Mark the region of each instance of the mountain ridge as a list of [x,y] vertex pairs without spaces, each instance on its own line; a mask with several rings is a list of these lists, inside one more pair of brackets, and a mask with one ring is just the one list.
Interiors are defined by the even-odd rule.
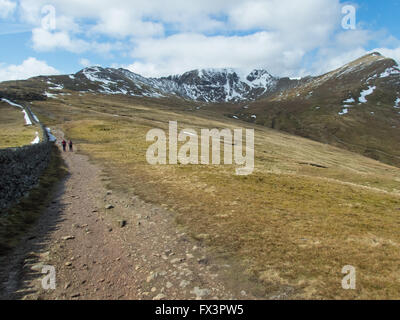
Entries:
[[343,148],[392,165],[400,166],[400,86],[400,69],[397,62],[378,53],[370,53],[334,70],[318,76],[312,76],[296,79],[274,77],[265,70],[256,69],[244,74],[230,68],[191,70],[180,75],[158,78],[147,78],[125,69],[102,68],[97,66],[83,69],[72,75],[42,76],[20,81],[11,81],[0,83],[0,97],[14,101],[57,100],[62,101],[70,95],[77,95],[85,103],[85,95],[118,95],[129,103],[129,100],[166,106],[175,110],[200,111],[218,113],[235,120],[253,123]]
[[33,90],[36,95],[41,94],[49,98],[53,98],[64,90],[108,94],[120,94],[153,98],[170,97],[176,97],[197,102],[210,103],[231,103],[250,102],[270,97],[300,87],[316,87],[322,83],[331,80],[335,75],[338,80],[345,80],[350,73],[360,72],[360,67],[364,69],[373,68],[366,79],[359,79],[368,82],[374,79],[374,71],[381,69],[381,65],[385,65],[385,70],[381,70],[380,76],[386,72],[389,76],[393,74],[399,75],[400,71],[397,64],[393,59],[387,58],[378,53],[374,52],[353,61],[337,69],[319,76],[309,76],[298,79],[293,79],[286,77],[278,77],[271,75],[266,69],[256,69],[246,72],[233,68],[210,68],[190,70],[181,74],[158,78],[146,77],[123,68],[104,68],[100,66],[87,67],[74,74],[50,76],[39,76],[24,80],[2,82],[6,84],[18,83],[29,87],[29,83],[40,81],[44,90],[40,92]]

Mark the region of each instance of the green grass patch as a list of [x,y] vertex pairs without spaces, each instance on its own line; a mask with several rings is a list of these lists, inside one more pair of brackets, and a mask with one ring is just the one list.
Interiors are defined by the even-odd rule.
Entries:
[[18,147],[31,144],[31,142],[36,138],[36,132],[41,133],[40,127],[35,125],[29,126],[25,125],[24,115],[18,107],[13,107],[6,104],[0,102],[0,149],[5,148],[14,147]]

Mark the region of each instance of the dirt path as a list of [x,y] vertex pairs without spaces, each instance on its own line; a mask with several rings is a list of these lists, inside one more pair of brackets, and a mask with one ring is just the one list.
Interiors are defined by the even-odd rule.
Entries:
[[[31,232],[22,243],[7,259],[7,264],[2,266],[2,286],[1,299],[14,299],[226,299],[251,298],[240,288],[235,288],[233,293],[226,289],[220,276],[232,266],[226,265],[219,265],[206,256],[206,250],[201,245],[176,229],[173,214],[160,207],[144,202],[132,194],[116,194],[104,188],[101,178],[102,174],[100,168],[89,162],[87,157],[75,152],[64,152],[63,157],[68,167],[69,175],[57,188],[56,196]],[[45,275],[41,273],[44,265],[54,266],[56,273],[56,290],[43,290],[41,281]],[[59,141],[62,136],[61,131],[54,131]]]

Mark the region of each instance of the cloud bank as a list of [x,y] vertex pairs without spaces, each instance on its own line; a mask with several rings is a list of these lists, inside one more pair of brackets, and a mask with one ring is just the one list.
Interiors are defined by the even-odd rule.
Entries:
[[37,60],[36,58],[30,57],[24,61],[19,65],[7,65],[3,63],[0,63],[0,81],[25,79],[36,76],[41,75],[54,75],[59,74],[58,70],[46,64],[46,62]]
[[[77,60],[83,66],[82,59],[93,61],[96,54],[115,59],[109,64],[122,66],[145,76],[162,76],[181,73],[195,68],[207,68],[232,67],[245,69],[264,68],[273,74],[279,76],[304,76],[309,74],[316,75],[337,67],[368,52],[366,48],[370,41],[375,41],[382,47],[376,49],[389,56],[400,59],[400,42],[392,36],[379,34],[363,28],[359,25],[356,30],[344,30],[341,23],[343,18],[342,8],[345,5],[338,0],[199,0],[154,0],[150,1],[136,0],[96,0],[21,0],[17,3],[10,0],[0,0],[0,8],[7,8],[5,15],[17,14],[21,21],[32,26],[32,48],[38,52],[56,52],[61,49],[78,55]],[[54,6],[56,14],[56,28],[50,30],[43,25],[44,14],[43,7],[50,4]],[[385,46],[390,42],[392,46]]]

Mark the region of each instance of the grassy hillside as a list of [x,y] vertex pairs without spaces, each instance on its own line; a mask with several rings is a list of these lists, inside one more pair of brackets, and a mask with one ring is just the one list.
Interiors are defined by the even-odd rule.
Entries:
[[[198,110],[192,105],[175,101],[132,98],[120,96],[72,95],[33,104],[33,110],[46,125],[59,125],[81,150],[104,167],[111,180],[109,187],[140,196],[147,200],[169,208],[176,213],[177,223],[195,238],[207,244],[215,256],[232,266],[226,270],[227,279],[237,286],[244,278],[250,281],[252,291],[261,298],[387,298],[398,299],[400,290],[400,272],[398,268],[400,239],[398,231],[400,223],[400,169],[351,152],[253,124],[226,118],[217,111]],[[255,172],[249,176],[235,176],[233,166],[149,166],[144,158],[149,144],[145,138],[147,131],[154,128],[168,129],[168,121],[178,121],[180,128],[229,128],[246,127],[255,128]],[[357,268],[357,291],[346,291],[341,288],[342,268],[347,264]]]
[[[294,134],[350,150],[383,162],[400,167],[400,109],[395,107],[395,100],[400,97],[400,89],[399,72],[395,61],[376,54],[371,54],[350,63],[338,69],[318,77],[304,79],[294,88],[277,93],[267,98],[250,103],[243,103],[239,105],[221,105],[220,108],[210,107],[231,118],[235,116],[243,120]],[[372,94],[368,96],[366,103],[359,103],[360,94],[370,87],[376,87]],[[344,102],[351,98],[355,102]],[[388,70],[392,70],[393,74],[389,75]],[[343,109],[347,109],[347,113],[343,114]]]
[[36,132],[40,133],[41,132],[39,127],[34,125],[30,126],[25,125],[24,115],[20,109],[16,107],[11,106],[8,104],[0,101],[0,148],[17,147],[30,144],[34,140],[36,136]]

